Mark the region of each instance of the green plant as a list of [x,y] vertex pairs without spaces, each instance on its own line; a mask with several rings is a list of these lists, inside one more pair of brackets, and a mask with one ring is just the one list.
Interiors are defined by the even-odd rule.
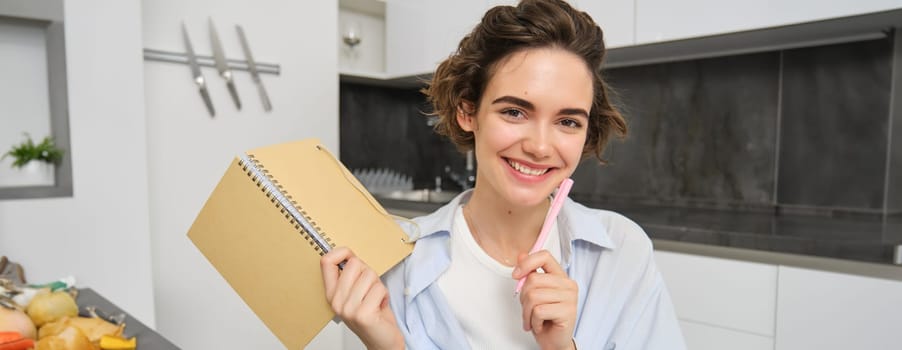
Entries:
[[52,138],[48,136],[43,139],[39,144],[35,144],[29,134],[25,133],[26,140],[20,144],[13,146],[12,149],[3,155],[0,160],[4,159],[9,156],[13,157],[14,161],[12,167],[17,168],[21,168],[31,161],[36,160],[52,164],[59,164],[62,159],[64,151],[56,147]]

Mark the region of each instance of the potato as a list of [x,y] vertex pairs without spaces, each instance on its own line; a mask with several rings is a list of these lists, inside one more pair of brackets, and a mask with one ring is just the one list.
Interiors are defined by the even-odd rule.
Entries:
[[97,344],[104,335],[121,336],[124,326],[117,326],[109,322],[99,318],[75,317],[65,317],[54,322],[48,323],[41,327],[38,333],[38,339],[42,339],[49,336],[57,335],[69,327],[76,327],[93,343]]
[[67,316],[74,317],[78,315],[78,307],[75,301],[71,295],[64,291],[51,292],[43,291],[35,295],[26,309],[26,312],[38,328],[47,323],[55,321]]
[[78,328],[69,326],[57,335],[49,336],[40,339],[35,345],[35,350],[99,350],[98,346],[90,342],[88,339]]

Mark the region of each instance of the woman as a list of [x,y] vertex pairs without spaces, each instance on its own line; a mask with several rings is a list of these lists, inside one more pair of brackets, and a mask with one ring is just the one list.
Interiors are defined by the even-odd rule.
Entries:
[[[461,150],[474,150],[478,165],[475,187],[428,216],[414,219],[420,233],[412,255],[380,278],[346,248],[338,248],[321,258],[327,298],[335,311],[369,348],[435,348],[648,349],[681,349],[685,347],[665,285],[654,263],[651,242],[639,226],[617,213],[586,208],[567,198],[542,252],[528,255],[543,223],[554,189],[573,173],[583,156],[600,156],[610,135],[625,136],[626,123],[608,100],[600,69],[604,52],[601,30],[590,17],[559,0],[524,1],[515,7],[501,6],[489,10],[476,28],[461,41],[458,51],[440,64],[429,87],[424,90],[439,116],[438,132],[449,137]],[[513,292],[519,278],[527,279],[518,297]],[[336,266],[346,260],[343,271]]]

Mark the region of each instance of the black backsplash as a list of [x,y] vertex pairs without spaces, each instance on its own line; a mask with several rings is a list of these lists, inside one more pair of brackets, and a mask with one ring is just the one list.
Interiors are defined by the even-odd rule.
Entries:
[[[583,163],[574,176],[574,195],[600,202],[609,201],[684,206],[774,209],[781,206],[876,212],[902,207],[902,117],[895,117],[892,133],[888,131],[891,110],[902,116],[902,105],[890,109],[892,88],[893,38],[845,44],[606,70],[607,79],[617,91],[617,101],[629,121],[629,136],[623,141],[613,141],[604,154],[609,163],[602,166],[590,160]],[[388,168],[413,176],[417,187],[431,187],[446,165],[462,171],[464,158],[453,146],[432,131],[423,112],[429,109],[417,88],[400,89],[344,83],[340,84],[340,156],[349,168]]]
[[[894,39],[894,54],[892,59],[894,67],[892,79],[896,86],[892,89],[891,104],[890,110],[892,111],[890,144],[888,148],[890,153],[887,175],[887,193],[886,200],[887,204],[886,208],[889,213],[902,213],[902,88],[898,85],[902,80],[902,62],[902,35],[897,35]],[[898,225],[895,232],[902,242],[902,225]]]
[[607,81],[617,89],[618,101],[629,124],[629,135],[623,142],[612,142],[605,157],[609,164],[602,166],[592,162],[585,162],[574,176],[574,191],[599,197],[627,199],[632,198],[653,199],[670,204],[691,201],[767,204],[773,202],[775,141],[777,117],[779,54],[769,53],[616,69],[607,72]]
[[[350,169],[382,168],[413,177],[415,188],[435,188],[435,176],[444,176],[444,168],[449,165],[455,171],[462,171],[465,166],[465,159],[450,142],[436,134],[427,123],[427,112],[431,110],[419,89],[413,88],[404,89],[379,87],[341,82],[340,87],[340,159]],[[453,186],[449,181],[443,181],[443,186],[448,187]]]
[[856,43],[785,51],[783,57],[783,91],[778,190],[778,203],[785,204],[828,206],[881,210],[884,204],[890,99],[892,67],[892,41],[887,39]]

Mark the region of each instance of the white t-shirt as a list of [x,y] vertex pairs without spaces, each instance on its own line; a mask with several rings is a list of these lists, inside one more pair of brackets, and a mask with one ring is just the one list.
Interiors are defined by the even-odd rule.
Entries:
[[[522,329],[522,310],[519,297],[514,294],[517,283],[511,276],[513,269],[502,264],[495,260],[484,251],[473,238],[462,212],[462,207],[458,206],[452,226],[450,245],[451,259],[450,267],[438,278],[437,283],[455,316],[460,323],[472,348],[477,349],[539,349],[532,334]],[[561,251],[559,230],[554,224],[543,247],[550,252],[556,261],[560,262]]]

